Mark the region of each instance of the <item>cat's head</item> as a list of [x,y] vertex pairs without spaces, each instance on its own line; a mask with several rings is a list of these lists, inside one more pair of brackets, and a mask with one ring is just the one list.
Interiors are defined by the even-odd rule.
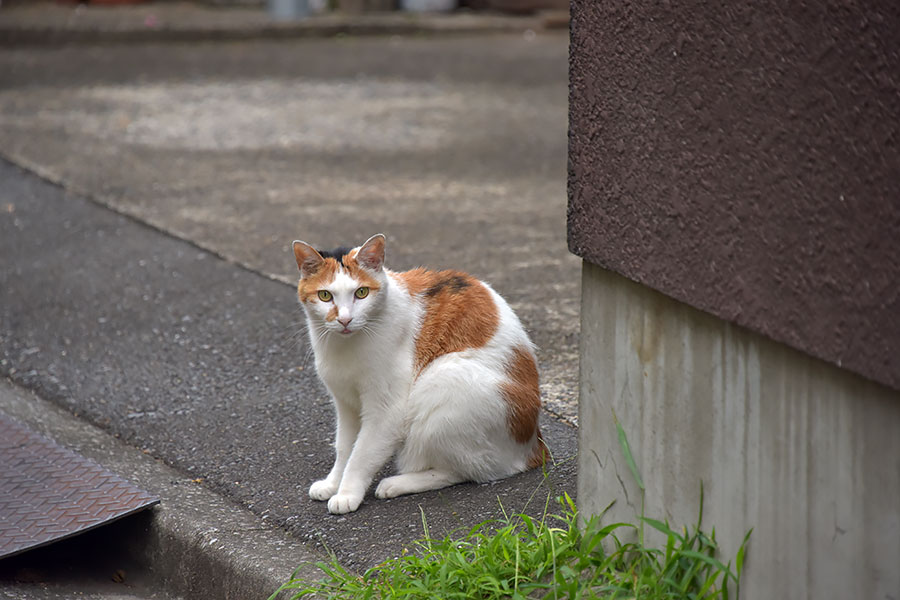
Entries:
[[385,236],[377,233],[361,246],[353,249],[341,248],[330,252],[319,251],[303,241],[293,241],[293,250],[301,276],[298,286],[298,298],[312,320],[327,332],[342,337],[351,335],[371,325],[375,320],[383,300],[386,283],[386,275],[383,268],[385,251]]

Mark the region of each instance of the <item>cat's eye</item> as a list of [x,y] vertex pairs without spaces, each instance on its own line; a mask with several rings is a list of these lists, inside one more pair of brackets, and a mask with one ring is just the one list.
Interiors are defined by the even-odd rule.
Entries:
[[323,302],[330,302],[332,299],[332,295],[329,291],[325,290],[319,290],[318,293],[318,298]]
[[355,293],[355,297],[359,299],[362,299],[368,296],[369,292],[370,291],[368,287],[361,287],[357,289]]

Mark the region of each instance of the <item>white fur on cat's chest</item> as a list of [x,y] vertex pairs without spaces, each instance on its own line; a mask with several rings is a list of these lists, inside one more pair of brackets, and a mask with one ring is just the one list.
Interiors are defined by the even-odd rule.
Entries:
[[370,390],[391,390],[394,397],[404,398],[407,394],[414,377],[412,369],[414,346],[414,340],[409,336],[405,339],[394,340],[395,344],[386,345],[383,339],[370,337],[361,331],[345,339],[335,339],[317,344],[316,353],[316,371],[336,398],[349,398],[360,399]]

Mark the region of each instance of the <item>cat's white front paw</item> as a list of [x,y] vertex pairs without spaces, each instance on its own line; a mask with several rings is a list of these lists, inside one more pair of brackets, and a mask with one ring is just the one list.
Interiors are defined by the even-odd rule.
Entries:
[[362,502],[363,496],[354,494],[339,493],[331,497],[328,502],[328,511],[332,514],[343,514],[355,511]]
[[338,484],[325,479],[325,480],[316,481],[311,486],[309,490],[309,494],[312,499],[322,501],[328,500],[337,492]]

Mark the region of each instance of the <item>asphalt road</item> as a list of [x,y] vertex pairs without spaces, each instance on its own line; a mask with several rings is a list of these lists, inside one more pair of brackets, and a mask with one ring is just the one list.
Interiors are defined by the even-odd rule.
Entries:
[[[369,564],[421,534],[421,505],[435,533],[500,515],[498,498],[507,511],[542,510],[547,493],[574,492],[575,431],[560,420],[575,421],[579,262],[567,253],[565,239],[566,35],[537,35],[433,39],[382,38],[205,44],[173,44],[14,49],[0,53],[0,152],[9,160],[0,164],[0,372],[176,467],[300,537],[329,547],[352,564]],[[291,283],[297,277],[288,243],[297,238],[323,245],[353,244],[377,231],[389,235],[389,265],[397,270],[419,265],[462,268],[490,281],[513,305],[538,344],[543,394],[550,411],[542,420],[557,462],[547,479],[537,471],[493,485],[468,485],[382,503],[369,496],[358,514],[326,518],[324,505],[308,500],[305,488],[329,469],[332,416],[328,398],[313,372]]]

